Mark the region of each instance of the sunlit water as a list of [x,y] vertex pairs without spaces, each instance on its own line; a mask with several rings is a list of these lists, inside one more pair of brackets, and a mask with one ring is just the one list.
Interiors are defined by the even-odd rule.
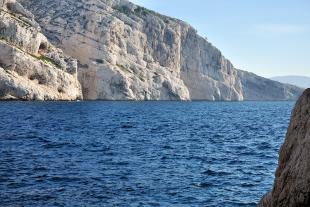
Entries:
[[70,103],[60,102],[42,103],[20,102],[0,102],[0,206],[149,206],[255,206],[263,194],[271,189],[280,146],[284,139],[291,111],[294,103],[290,102],[165,102],[82,102]]

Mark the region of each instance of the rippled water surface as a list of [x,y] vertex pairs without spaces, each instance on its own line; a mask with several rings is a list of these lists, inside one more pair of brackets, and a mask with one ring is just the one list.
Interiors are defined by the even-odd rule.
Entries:
[[58,103],[0,102],[0,206],[149,206],[255,206],[261,196],[271,188],[279,148],[284,139],[293,103],[289,102],[236,102],[230,103],[220,102],[216,103],[208,102],[96,102]]

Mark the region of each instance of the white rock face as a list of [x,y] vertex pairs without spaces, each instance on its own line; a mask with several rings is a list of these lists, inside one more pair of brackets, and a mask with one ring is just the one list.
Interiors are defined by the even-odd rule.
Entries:
[[40,26],[34,21],[33,16],[30,12],[26,10],[18,3],[13,0],[1,0],[0,3],[0,99],[46,100],[74,100],[82,98],[81,87],[77,79],[77,64],[76,60],[65,56],[61,51],[50,44],[44,35],[40,33]]
[[[257,98],[251,93],[252,88],[243,86],[244,80],[239,77],[239,72],[221,53],[218,49],[211,45],[208,41],[197,34],[196,30],[186,23],[179,20],[164,16],[133,4],[125,0],[19,0],[35,15],[47,37],[54,43],[68,54],[79,60],[79,79],[82,85],[84,97],[88,99],[135,100],[248,100],[252,97]],[[276,97],[278,100],[295,99],[302,91],[297,88],[292,88],[281,84],[281,88],[271,90],[288,90],[287,96]],[[268,93],[271,87],[254,88],[254,92]],[[258,81],[261,77],[254,76]],[[271,100],[271,96],[266,95]]]

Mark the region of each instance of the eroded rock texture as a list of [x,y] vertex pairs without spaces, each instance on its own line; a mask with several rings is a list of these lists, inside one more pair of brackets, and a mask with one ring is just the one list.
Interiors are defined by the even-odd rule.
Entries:
[[77,79],[77,64],[76,60],[64,55],[62,51],[51,45],[45,36],[40,33],[40,27],[34,20],[34,16],[28,11],[24,9],[22,5],[12,0],[0,0],[0,99],[42,100],[74,100],[82,98],[81,87]]
[[[36,17],[47,37],[54,43],[68,54],[79,60],[79,79],[82,85],[84,97],[88,99],[133,100],[238,100],[279,100],[296,99],[301,92],[299,88],[282,84],[259,77],[253,74],[239,71],[224,57],[218,49],[213,46],[204,38],[200,37],[192,27],[185,22],[165,16],[135,5],[125,0],[20,0]],[[266,84],[260,85],[261,80]]]
[[276,171],[274,185],[272,191],[264,197],[258,206],[261,207],[306,207],[310,206],[310,89],[307,89],[299,99],[292,114],[291,121],[287,133],[285,142],[281,148],[278,167]]

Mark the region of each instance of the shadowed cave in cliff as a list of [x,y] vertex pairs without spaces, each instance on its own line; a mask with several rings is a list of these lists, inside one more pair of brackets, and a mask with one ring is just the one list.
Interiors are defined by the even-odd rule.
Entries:
[[44,54],[46,52],[47,48],[47,43],[46,42],[42,42],[42,44],[41,42],[38,50],[38,54]]

